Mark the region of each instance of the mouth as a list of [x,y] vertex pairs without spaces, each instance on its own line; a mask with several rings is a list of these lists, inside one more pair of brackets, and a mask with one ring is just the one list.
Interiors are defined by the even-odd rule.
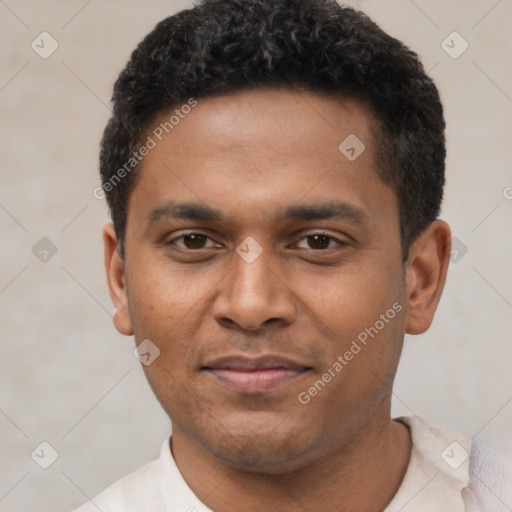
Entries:
[[243,393],[261,393],[279,388],[299,378],[309,371],[311,367],[303,366],[286,358],[278,356],[267,356],[255,358],[249,358],[245,356],[229,356],[212,361],[201,368],[220,384]]

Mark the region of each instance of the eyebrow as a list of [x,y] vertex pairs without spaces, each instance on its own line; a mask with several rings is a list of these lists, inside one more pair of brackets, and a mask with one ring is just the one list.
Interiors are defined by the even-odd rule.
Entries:
[[[360,223],[367,219],[368,215],[365,210],[350,204],[340,201],[333,201],[326,203],[318,203],[294,205],[289,207],[284,210],[283,220],[296,220],[309,221],[333,219],[340,219],[349,221],[355,223]],[[148,215],[149,224],[155,223],[162,219],[169,218],[199,221],[216,221],[223,220],[223,216],[220,210],[205,205],[197,202],[179,202],[172,200],[153,209]]]
[[222,216],[220,211],[202,204],[194,202],[178,202],[171,200],[164,204],[157,207],[150,212],[148,216],[150,223],[154,223],[164,218],[171,218],[202,221],[209,221],[220,220]]
[[295,205],[288,208],[285,213],[284,217],[288,219],[308,221],[318,220],[337,219],[347,220],[356,223],[360,223],[367,219],[368,215],[366,211],[360,208],[341,201],[332,201],[328,203],[322,203]]

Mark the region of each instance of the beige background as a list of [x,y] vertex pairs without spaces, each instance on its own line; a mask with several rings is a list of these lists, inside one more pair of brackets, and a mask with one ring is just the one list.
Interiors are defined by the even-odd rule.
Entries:
[[[133,340],[116,334],[111,321],[112,308],[104,281],[100,229],[107,220],[106,204],[91,193],[98,184],[97,167],[98,142],[109,115],[108,104],[113,83],[137,42],[160,20],[187,5],[185,1],[72,1],[0,0],[0,133],[1,149],[0,228],[2,237],[0,266],[1,378],[0,420],[1,438],[0,511],[66,511],[100,492],[106,485],[155,457],[169,429],[168,421],[148,387],[133,351]],[[419,414],[439,423],[502,446],[512,425],[511,318],[511,215],[512,179],[510,161],[512,86],[510,27],[512,4],[510,0],[433,1],[419,0],[362,0],[358,5],[393,35],[405,41],[420,54],[442,92],[448,125],[448,180],[443,215],[468,251],[453,264],[436,322],[428,334],[408,339],[395,388],[394,414]],[[48,441],[60,455],[53,465],[44,471],[30,457],[41,441]],[[60,46],[48,59],[41,59],[30,44],[42,31],[50,32]],[[455,30],[469,43],[469,48],[455,60],[441,48],[441,42]],[[36,258],[31,249],[43,237],[49,238],[59,251],[45,263]]]

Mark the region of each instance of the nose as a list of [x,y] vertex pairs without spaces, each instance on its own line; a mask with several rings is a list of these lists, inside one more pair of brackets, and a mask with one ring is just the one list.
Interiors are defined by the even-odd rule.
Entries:
[[274,324],[289,325],[295,320],[296,308],[292,300],[292,292],[277,274],[270,268],[268,258],[262,254],[255,261],[248,263],[236,254],[233,267],[222,281],[222,288],[213,305],[213,316],[222,326],[230,328],[237,328],[249,331],[256,331],[266,325]]

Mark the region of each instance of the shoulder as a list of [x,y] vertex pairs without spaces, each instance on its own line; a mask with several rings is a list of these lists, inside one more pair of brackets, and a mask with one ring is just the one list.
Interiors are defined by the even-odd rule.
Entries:
[[155,492],[155,484],[160,479],[161,473],[161,458],[148,463],[139,469],[124,477],[109,486],[96,497],[91,499],[73,512],[98,512],[99,509],[103,512],[117,512],[121,510],[125,512],[137,511],[138,512],[153,512],[158,505],[159,499]]
[[470,484],[463,490],[462,494],[467,512],[491,511],[495,512],[509,512],[512,508],[512,459],[503,455],[489,445],[474,440],[471,448],[469,469],[470,475]]
[[467,435],[432,425],[418,416],[396,418],[410,428],[412,442],[411,460],[403,481],[393,501],[389,510],[409,510],[405,505],[411,504],[411,510],[453,510],[471,512],[512,512],[512,459],[506,455],[507,451],[506,447],[499,452],[484,443],[470,439]]

